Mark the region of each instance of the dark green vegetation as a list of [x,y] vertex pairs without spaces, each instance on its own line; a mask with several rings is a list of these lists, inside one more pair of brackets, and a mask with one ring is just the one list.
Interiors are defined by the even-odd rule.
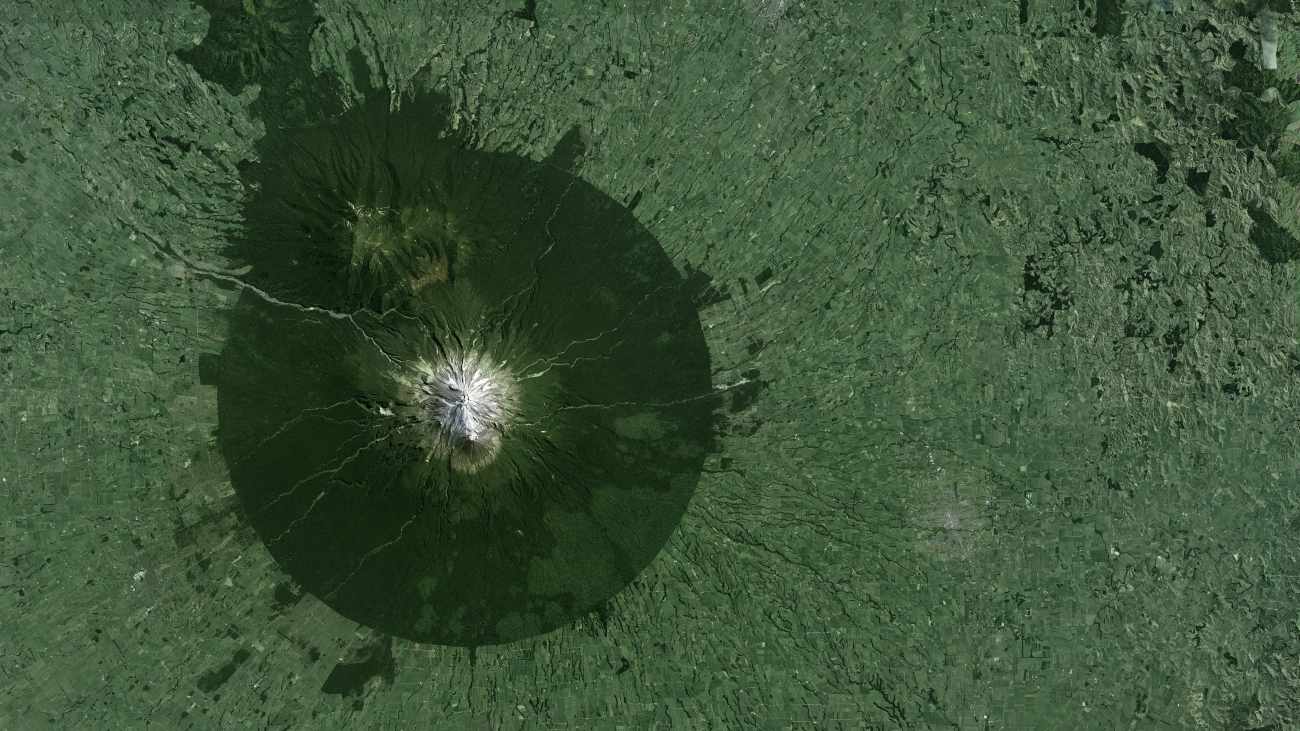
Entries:
[[194,48],[179,51],[177,55],[202,73],[204,77],[236,95],[246,85],[255,83],[266,87],[268,94],[279,96],[291,93],[304,94],[304,86],[291,84],[307,70],[302,67],[308,60],[308,46],[316,17],[309,4],[296,0],[204,0],[198,4],[209,14],[209,26],[203,42]]
[[[1300,74],[1280,75],[1275,71],[1261,69],[1251,43],[1238,39],[1228,49],[1233,66],[1223,77],[1227,95],[1226,104],[1233,112],[1233,116],[1225,120],[1221,133],[1224,138],[1233,141],[1248,155],[1261,154],[1271,162],[1278,178],[1292,185],[1300,185],[1300,145],[1282,142],[1288,126],[1300,121]],[[1300,240],[1290,231],[1280,226],[1269,211],[1260,205],[1248,206],[1253,225],[1251,239],[1264,259],[1271,264],[1281,264],[1300,258]],[[1293,24],[1300,14],[1295,13],[1289,0],[1257,0],[1240,9],[1243,14],[1253,17],[1262,9],[1280,13]]]
[[[656,555],[685,509],[713,440],[714,405],[707,354],[688,286],[654,240],[627,210],[555,162],[473,150],[441,126],[449,117],[445,100],[429,95],[402,97],[393,111],[387,94],[372,93],[357,107],[310,124],[279,125],[258,144],[258,163],[246,167],[245,230],[227,257],[250,268],[218,366],[219,440],[247,518],[278,562],[300,585],[350,619],[407,639],[469,646],[510,641],[563,626],[605,603]],[[520,395],[505,425],[501,453],[484,469],[465,475],[434,453],[429,413],[407,391],[418,362],[433,363],[458,352],[475,352],[501,363]]]
[[[182,57],[220,30],[196,4],[108,0],[90,5],[4,3],[0,25],[0,250],[0,491],[7,503],[0,529],[0,726],[18,728],[1008,729],[1285,729],[1300,726],[1300,533],[1300,278],[1289,248],[1300,200],[1284,163],[1293,135],[1280,112],[1299,68],[1293,15],[1280,19],[1279,70],[1260,71],[1256,11],[1239,3],[1027,2],[843,2],[482,3],[322,1],[287,62],[216,85]],[[331,595],[325,564],[291,567],[320,483],[268,527],[247,511],[264,471],[329,463],[338,439],[382,437],[386,422],[354,401],[281,442],[266,430],[336,396],[384,392],[357,377],[389,364],[362,332],[396,356],[406,317],[340,319],[310,308],[369,300],[373,309],[447,299],[426,318],[433,325],[479,306],[454,294],[495,223],[367,209],[346,236],[328,199],[311,262],[266,248],[255,181],[276,159],[311,162],[270,144],[339,114],[389,112],[366,104],[366,86],[392,90],[399,114],[433,103],[425,154],[444,152],[473,180],[499,180],[475,159],[527,180],[577,181],[573,193],[621,203],[615,232],[656,247],[691,294],[724,418],[681,519],[657,555],[614,596],[550,632],[477,648],[412,642],[408,603],[364,606]],[[382,569],[405,520],[437,514],[435,497],[456,495],[466,516],[495,503],[407,484],[395,460],[341,476],[374,498],[328,511],[342,540],[312,550],[351,561],[366,542],[356,525],[377,502],[395,517],[370,544]],[[321,83],[340,107],[295,105],[280,72],[300,88]],[[343,256],[361,238],[406,243],[379,258]],[[548,300],[547,310],[592,310],[586,275],[571,300]],[[422,268],[432,288],[376,285]],[[543,185],[537,216],[566,213]],[[594,551],[591,575],[609,577],[607,553]]]

